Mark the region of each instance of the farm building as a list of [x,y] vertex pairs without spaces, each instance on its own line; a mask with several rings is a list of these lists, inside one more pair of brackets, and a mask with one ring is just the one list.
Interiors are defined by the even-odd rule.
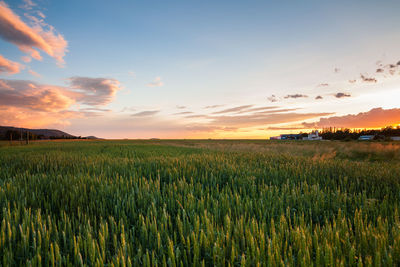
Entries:
[[281,140],[302,140],[302,135],[300,134],[281,134],[280,137]]
[[303,140],[322,140],[322,138],[323,137],[319,136],[319,134],[318,130],[316,130],[309,134],[308,135],[307,137],[303,137]]

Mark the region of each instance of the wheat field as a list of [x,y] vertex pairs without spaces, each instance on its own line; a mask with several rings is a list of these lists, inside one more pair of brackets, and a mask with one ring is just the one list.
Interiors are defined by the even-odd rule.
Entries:
[[5,266],[393,266],[400,265],[400,145],[395,143],[362,142],[339,142],[194,140],[114,141],[96,141],[34,142],[28,145],[1,143],[0,151],[0,265]]

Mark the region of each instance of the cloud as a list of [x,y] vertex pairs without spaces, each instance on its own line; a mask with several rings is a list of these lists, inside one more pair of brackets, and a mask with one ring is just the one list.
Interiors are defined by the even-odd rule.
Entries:
[[194,115],[190,115],[184,117],[186,118],[209,118],[209,116],[207,115],[201,114],[198,114]]
[[117,91],[121,89],[119,81],[114,79],[100,78],[78,77],[71,77],[69,80],[72,89],[73,89],[81,94],[79,100],[83,103],[89,105],[104,105],[110,103],[113,99]]
[[23,2],[24,4],[20,6],[22,8],[26,10],[30,10],[37,5],[34,2],[30,0],[23,0]]
[[41,75],[34,71],[30,69],[30,70],[27,71],[32,75],[36,77],[41,77]]
[[174,113],[173,115],[182,115],[193,114],[193,112],[187,111],[183,112]]
[[338,92],[340,93],[336,93],[334,96],[337,98],[351,97],[351,95],[346,93]]
[[150,111],[144,111],[133,114],[130,116],[137,117],[145,117],[154,115],[160,112],[158,111],[160,110],[154,110]]
[[338,68],[334,68],[334,73],[339,73],[341,70]]
[[23,67],[22,65],[18,63],[5,58],[1,55],[0,56],[0,74],[4,73],[11,74],[15,74],[20,72],[20,71]]
[[242,128],[258,126],[263,126],[272,124],[276,124],[293,122],[319,117],[331,115],[334,113],[299,113],[289,112],[287,113],[259,114],[242,115],[224,116],[208,117],[211,119],[210,124],[211,125],[222,127],[227,127],[234,126],[232,127]]
[[238,112],[236,113],[247,113],[259,111],[268,110],[279,108],[279,106],[270,106],[266,107],[259,107],[246,109]]
[[224,106],[225,105],[212,105],[208,106],[205,106],[204,109],[211,109]]
[[29,56],[22,56],[21,59],[23,61],[26,63],[27,63],[31,62],[32,58]]
[[367,77],[362,74],[360,74],[360,76],[362,80],[362,81],[370,83],[376,83],[377,81],[375,78],[371,77]]
[[304,126],[310,128],[336,127],[355,128],[376,128],[383,127],[400,123],[400,108],[384,109],[380,108],[374,108],[367,112],[362,112],[354,115],[350,114],[343,116],[337,116],[325,118],[321,118],[318,122],[310,123],[303,123]]
[[186,107],[187,106],[183,106],[177,105],[176,108],[179,109],[185,109]]
[[330,85],[327,83],[322,83],[317,86],[319,87],[326,87]]
[[278,100],[275,95],[271,95],[271,96],[267,98],[270,102],[277,102]]
[[146,86],[149,87],[160,87],[164,85],[165,84],[161,81],[161,77],[156,77],[154,81],[147,84]]
[[41,50],[57,60],[59,66],[64,65],[64,57],[67,50],[68,43],[67,42],[62,35],[56,32],[53,26],[47,24],[42,20],[40,20],[32,16],[28,16],[31,20],[32,27],[28,25],[24,22],[9,8],[5,2],[0,1],[0,37],[9,42],[14,44],[22,51],[29,54],[32,57],[38,60],[41,60],[41,55],[36,49]]
[[307,95],[299,94],[294,94],[292,95],[288,95],[284,97],[285,99],[292,98],[296,99],[299,98],[305,98],[309,97]]
[[317,100],[323,99],[323,97],[319,95],[314,98]]
[[398,60],[397,65],[400,66],[400,61],[399,62]]
[[375,71],[378,73],[382,73],[385,71],[381,68],[379,68]]
[[287,126],[289,127],[267,127],[267,130],[302,130],[305,128],[303,127],[293,127]]
[[350,80],[347,82],[352,83],[356,83],[356,80]]
[[75,103],[74,95],[69,93],[66,88],[55,86],[38,84],[31,81],[17,80],[8,80],[2,79],[0,83],[0,106],[7,107],[15,107],[39,111],[47,111],[49,112],[65,110]]
[[211,114],[221,114],[226,113],[237,112],[241,111],[245,109],[247,109],[253,106],[254,105],[242,105],[244,106],[240,106],[232,108],[227,109],[220,111],[214,112]]

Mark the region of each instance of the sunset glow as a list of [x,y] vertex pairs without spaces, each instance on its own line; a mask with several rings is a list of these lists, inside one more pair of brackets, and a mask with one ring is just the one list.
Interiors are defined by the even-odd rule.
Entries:
[[56,128],[78,136],[93,135],[104,138],[227,138],[262,139],[283,133],[305,132],[326,127],[365,128],[377,128],[400,125],[400,39],[399,18],[400,2],[390,1],[327,1],[301,3],[295,0],[284,3],[272,1],[217,1],[186,2],[182,1],[116,1],[18,1],[0,1],[0,125],[7,126],[37,128]]

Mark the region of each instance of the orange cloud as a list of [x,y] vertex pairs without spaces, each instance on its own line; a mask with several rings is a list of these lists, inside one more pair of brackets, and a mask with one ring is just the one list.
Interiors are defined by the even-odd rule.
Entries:
[[20,72],[20,71],[23,67],[22,65],[16,62],[14,62],[5,58],[1,55],[0,56],[0,74],[2,73],[15,74]]
[[4,80],[0,80],[0,106],[12,107],[16,107],[33,110],[42,111],[48,111],[48,112],[64,110],[68,109],[71,105],[75,103],[74,95],[65,88],[57,86],[47,85],[41,85],[30,81],[18,80]]
[[400,108],[389,109],[375,108],[367,112],[362,112],[355,115],[351,114],[343,116],[337,116],[326,118],[321,118],[318,122],[310,123],[302,123],[307,128],[314,128],[333,127],[356,128],[378,128],[398,124],[400,123]]
[[[53,27],[44,23],[43,21],[35,19],[34,17],[30,17],[34,27],[29,26],[24,22],[9,8],[5,2],[0,1],[0,36],[5,40],[14,44],[22,51],[30,54],[31,57],[41,61],[41,55],[35,48],[43,51],[53,58],[55,58],[61,67],[64,63],[63,58],[67,50],[68,43],[61,34],[56,33]],[[43,27],[47,26],[47,30]]]
[[[40,84],[32,81],[22,80],[12,80],[0,79],[0,125],[5,125],[31,127],[38,127],[52,125],[63,125],[68,124],[68,120],[72,118],[83,117],[92,117],[107,111],[97,108],[98,105],[109,103],[118,89],[119,82],[111,79],[79,77],[75,77],[70,79],[73,88],[51,85]],[[74,104],[84,104],[94,106],[85,110],[75,111],[71,110]]]

